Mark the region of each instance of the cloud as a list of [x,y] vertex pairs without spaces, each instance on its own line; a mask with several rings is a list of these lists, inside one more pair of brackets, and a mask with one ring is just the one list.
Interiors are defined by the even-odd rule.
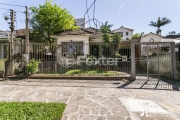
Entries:
[[121,2],[121,4],[118,11],[120,12],[124,7],[125,3],[124,1],[122,4]]

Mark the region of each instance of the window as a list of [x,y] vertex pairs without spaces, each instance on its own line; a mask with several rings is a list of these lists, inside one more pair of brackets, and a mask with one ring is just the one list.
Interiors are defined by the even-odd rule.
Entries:
[[119,33],[123,38],[123,32],[116,32]]
[[129,40],[129,38],[126,38],[126,40]]
[[129,35],[127,31],[126,34],[127,37]]
[[84,26],[84,21],[81,21],[81,26]]
[[62,42],[62,51],[63,53],[67,52],[73,54],[74,56],[79,55],[84,55],[84,53],[83,42]]

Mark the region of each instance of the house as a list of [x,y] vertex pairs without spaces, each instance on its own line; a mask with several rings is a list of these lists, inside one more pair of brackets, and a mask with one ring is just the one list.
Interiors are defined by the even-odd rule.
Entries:
[[180,35],[169,35],[165,36],[165,38],[172,39],[180,39]]
[[112,31],[112,32],[121,34],[124,42],[125,41],[132,39],[133,33],[134,30],[132,29],[121,26],[121,27]]
[[79,18],[75,19],[75,25],[81,27],[79,28],[84,28],[85,29],[86,28],[85,19],[86,18]]
[[[70,30],[59,33],[54,36],[57,40],[57,44],[58,48],[57,53],[57,58],[58,58],[62,57],[60,55],[63,53],[67,52],[73,54],[77,59],[80,57],[85,57],[89,55],[91,55],[97,58],[102,58],[107,57],[107,53],[105,52],[110,51],[105,48],[103,43],[104,43],[102,39],[102,34],[99,30],[90,27],[90,28],[75,30]],[[128,58],[130,58],[130,41],[125,40],[121,42],[119,52],[122,55],[127,55]],[[111,36],[115,35],[113,34],[115,33],[110,33]],[[128,32],[129,35],[133,34],[129,32]],[[128,36],[129,38],[131,37],[129,36]],[[110,45],[111,47],[111,42]],[[130,29],[129,31],[131,31]]]

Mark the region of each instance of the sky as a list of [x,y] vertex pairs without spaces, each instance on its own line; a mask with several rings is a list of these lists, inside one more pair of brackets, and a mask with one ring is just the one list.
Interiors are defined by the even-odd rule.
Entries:
[[[129,28],[134,29],[134,33],[139,33],[143,32],[146,34],[150,32],[156,32],[157,28],[150,26],[149,25],[150,21],[157,21],[158,17],[165,17],[173,21],[169,24],[162,27],[162,35],[166,35],[171,31],[176,31],[176,33],[180,33],[180,0],[97,0],[96,3],[95,18],[99,20],[100,22],[105,23],[107,20],[109,24],[113,24],[112,30],[116,29],[122,26]],[[63,8],[65,8],[70,11],[71,14],[76,18],[83,18],[86,11],[86,0],[53,0],[53,3],[54,2]],[[37,5],[42,4],[46,1],[44,0],[0,0],[0,3],[2,3],[18,5],[31,7],[32,6],[39,6]],[[0,9],[0,30],[9,30],[8,24],[7,21],[5,21],[3,16],[9,14],[9,11],[7,10]],[[17,24],[14,25],[16,25],[16,29],[20,29],[25,28],[25,14],[23,13],[16,13]],[[24,12],[25,8],[24,7],[20,7],[8,6],[0,4],[0,8],[12,9],[16,11],[20,11]],[[89,10],[90,19],[94,18],[93,17],[93,8]],[[94,0],[88,0],[88,7],[92,4]],[[88,20],[87,14],[86,16],[86,20]],[[94,26],[92,22],[90,26]]]

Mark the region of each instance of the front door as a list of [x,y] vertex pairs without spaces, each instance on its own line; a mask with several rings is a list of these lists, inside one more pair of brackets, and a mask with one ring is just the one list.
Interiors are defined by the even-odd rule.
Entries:
[[98,50],[99,52],[98,48],[99,49],[98,45],[92,45],[91,48],[91,55],[95,56],[94,57],[98,58]]

